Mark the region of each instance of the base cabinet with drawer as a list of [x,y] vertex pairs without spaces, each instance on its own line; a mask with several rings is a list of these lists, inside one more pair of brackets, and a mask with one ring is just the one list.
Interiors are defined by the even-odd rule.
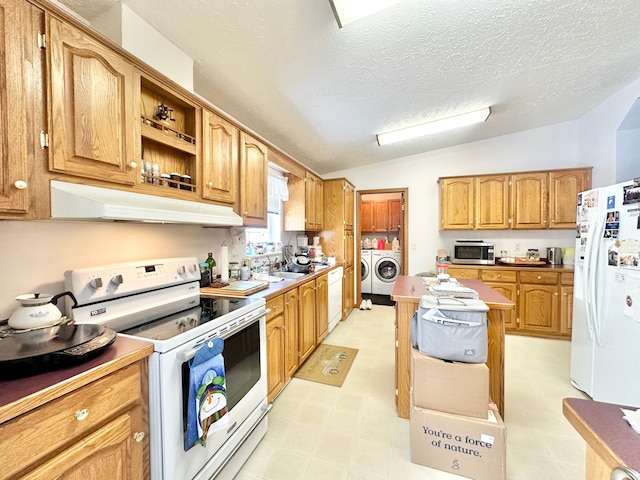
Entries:
[[461,267],[452,265],[448,268],[451,278],[478,278],[498,292],[516,303],[516,310],[505,315],[505,333],[553,338],[571,339],[571,323],[573,307],[573,272],[557,268],[507,267],[480,266],[476,267],[466,266]]
[[[147,412],[147,362],[144,358],[106,375],[98,373],[102,367],[98,367],[83,374],[71,377],[68,381],[31,395],[25,400],[29,405],[23,408],[20,403],[6,405],[0,408],[0,448],[2,452],[2,467],[0,471],[0,479],[63,479],[83,480],[91,478],[136,479],[149,478],[149,443]],[[50,393],[59,389],[63,393],[59,396]],[[35,403],[37,407],[29,409]]]
[[284,303],[284,296],[281,295],[267,302],[266,342],[267,354],[267,387],[268,401],[272,402],[275,397],[281,391],[285,384],[285,357],[286,333]]
[[269,300],[266,305],[268,312],[266,321],[267,349],[267,384],[268,402],[272,402],[291,379],[298,368],[311,354],[327,335],[328,331],[328,275],[324,274]]
[[[517,272],[512,270],[481,270],[479,273],[482,281],[501,294],[513,302],[517,304]],[[513,329],[517,328],[517,309],[502,313],[505,320],[505,329]]]

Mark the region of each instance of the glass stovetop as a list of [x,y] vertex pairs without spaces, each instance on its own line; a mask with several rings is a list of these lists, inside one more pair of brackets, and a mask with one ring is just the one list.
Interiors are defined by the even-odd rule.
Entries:
[[200,297],[200,305],[196,307],[166,316],[161,316],[151,321],[135,327],[129,328],[120,332],[128,335],[155,340],[166,340],[175,337],[201,325],[218,320],[222,320],[223,316],[227,315],[255,302],[255,300],[251,299]]

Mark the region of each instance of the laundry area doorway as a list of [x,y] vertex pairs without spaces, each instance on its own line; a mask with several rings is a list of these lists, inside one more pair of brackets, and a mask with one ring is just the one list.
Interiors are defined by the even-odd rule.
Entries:
[[357,227],[356,232],[356,245],[360,246],[357,257],[360,264],[360,280],[357,284],[356,304],[362,309],[371,308],[372,304],[393,305],[390,294],[397,277],[404,274],[408,260],[406,228],[408,220],[408,188],[357,191],[356,204]]

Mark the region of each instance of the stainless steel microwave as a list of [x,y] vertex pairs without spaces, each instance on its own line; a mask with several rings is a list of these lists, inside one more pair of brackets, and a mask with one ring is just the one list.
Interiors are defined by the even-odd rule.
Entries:
[[495,244],[480,240],[457,240],[454,246],[451,261],[454,264],[485,265],[491,265],[495,264],[495,255],[494,257]]

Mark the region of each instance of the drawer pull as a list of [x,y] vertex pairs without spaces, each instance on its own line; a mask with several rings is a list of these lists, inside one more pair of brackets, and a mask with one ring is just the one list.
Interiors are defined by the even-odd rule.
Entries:
[[133,435],[134,440],[138,443],[142,442],[143,441],[145,437],[145,433],[143,432],[135,432]]
[[88,410],[89,409],[80,409],[75,412],[75,417],[78,421],[82,421],[86,419],[87,418],[89,413]]
[[542,278],[539,274],[537,277],[538,281],[539,280]]

